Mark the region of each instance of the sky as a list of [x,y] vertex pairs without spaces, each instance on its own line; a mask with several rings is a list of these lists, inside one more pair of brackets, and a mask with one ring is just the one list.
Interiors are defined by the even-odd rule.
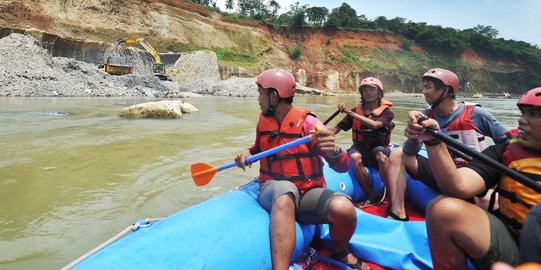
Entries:
[[[405,18],[406,21],[425,22],[430,25],[439,25],[443,27],[449,27],[461,30],[472,28],[478,25],[490,26],[499,31],[498,38],[511,39],[518,41],[524,41],[541,48],[541,1],[537,0],[356,0],[352,1],[318,0],[309,1],[301,0],[276,0],[281,6],[279,13],[287,12],[292,4],[298,2],[303,5],[328,7],[329,11],[345,2],[357,11],[357,15],[364,15],[371,20],[383,15],[388,19],[399,17]],[[224,0],[218,0],[217,3],[221,10],[225,11]]]

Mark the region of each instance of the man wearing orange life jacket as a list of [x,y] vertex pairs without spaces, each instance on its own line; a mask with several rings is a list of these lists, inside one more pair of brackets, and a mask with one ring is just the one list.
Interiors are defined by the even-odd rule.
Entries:
[[[444,132],[480,151],[485,146],[483,135],[491,137],[495,143],[502,143],[507,141],[506,130],[494,117],[491,113],[481,107],[456,102],[455,98],[459,90],[459,80],[457,75],[449,70],[438,68],[433,68],[424,73],[422,77],[423,83],[423,92],[426,102],[430,104],[431,108],[422,111],[425,115],[429,114],[442,127]],[[389,169],[387,173],[390,202],[387,216],[396,220],[405,221],[410,220],[405,211],[404,200],[406,188],[406,172],[415,179],[419,180],[434,190],[439,191],[429,165],[428,159],[418,153],[422,145],[421,141],[408,139],[402,148],[395,149],[391,152]],[[453,155],[457,167],[465,164],[464,160]]]
[[[433,118],[417,123],[424,115],[420,112],[411,111],[409,115],[409,120],[406,130],[406,136],[411,139],[424,141],[427,148],[429,163],[442,195],[432,201],[428,207],[427,218],[428,237],[433,261],[435,269],[465,269],[467,258],[479,269],[489,269],[491,264],[498,261],[514,265],[528,261],[541,262],[540,246],[524,248],[522,243],[531,243],[532,239],[522,238],[520,253],[517,245],[527,213],[531,207],[541,202],[541,194],[504,175],[481,161],[473,160],[466,167],[456,168],[446,146],[424,132],[428,128],[439,130],[440,126]],[[516,102],[522,114],[518,122],[518,129],[509,133],[511,138],[509,143],[497,144],[484,150],[484,154],[524,174],[541,184],[541,88],[536,88],[527,92]],[[499,210],[493,214],[463,200],[483,192],[497,185],[500,192],[499,201]],[[524,233],[532,237],[532,228],[524,226]],[[533,229],[539,232],[538,223]]]
[[255,144],[238,155],[235,160],[238,166],[245,169],[247,157],[313,133],[316,139],[310,143],[285,150],[260,160],[260,186],[258,201],[270,214],[270,237],[272,265],[273,269],[289,269],[295,244],[295,221],[312,224],[328,223],[333,242],[332,253],[333,258],[350,265],[353,269],[367,269],[367,267],[350,252],[348,246],[349,240],[353,234],[357,219],[355,208],[348,196],[326,189],[323,171],[323,158],[328,162],[330,167],[339,172],[348,171],[349,161],[346,153],[336,146],[334,134],[326,129],[314,131],[316,125],[324,126],[311,111],[293,106],[292,103],[296,87],[295,78],[290,72],[283,70],[266,70],[259,75],[256,82],[259,94],[258,99],[261,111],[256,129]]
[[338,109],[347,115],[336,126],[331,129],[336,134],[342,130],[347,131],[352,128],[352,136],[353,144],[347,152],[350,157],[354,167],[354,172],[356,177],[367,196],[367,200],[357,205],[360,207],[368,206],[378,201],[374,193],[370,178],[364,166],[369,166],[375,168],[380,168],[380,175],[386,187],[388,185],[386,174],[389,164],[389,145],[392,131],[394,127],[393,119],[394,115],[390,108],[393,104],[390,102],[382,99],[384,95],[384,90],[383,85],[379,79],[371,77],[367,77],[362,80],[358,89],[361,99],[355,108],[349,110],[344,103],[338,103]]

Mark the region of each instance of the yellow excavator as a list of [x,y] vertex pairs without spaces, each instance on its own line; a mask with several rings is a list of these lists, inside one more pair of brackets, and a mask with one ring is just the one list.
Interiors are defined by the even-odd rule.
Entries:
[[138,43],[150,53],[154,58],[155,62],[153,65],[153,74],[162,80],[171,80],[171,76],[175,73],[174,69],[170,69],[166,68],[164,64],[161,61],[160,55],[158,53],[153,47],[144,40],[144,38],[132,39],[120,38],[114,42],[115,50],[119,45],[123,43],[130,44],[136,44]]

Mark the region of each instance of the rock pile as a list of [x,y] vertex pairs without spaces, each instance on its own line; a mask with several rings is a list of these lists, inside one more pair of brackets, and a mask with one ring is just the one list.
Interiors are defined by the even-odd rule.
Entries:
[[18,34],[12,34],[0,40],[0,90],[0,96],[20,96],[24,97],[37,96],[59,96],[78,97],[101,96],[149,96],[164,97],[169,92],[178,90],[172,85],[166,86],[153,76],[140,76],[136,75],[114,76],[100,72],[95,65],[61,57],[52,57],[48,51],[40,46],[40,42],[30,36]]
[[[0,97],[103,97],[144,96],[164,98],[181,98],[202,95],[245,97],[252,97],[257,96],[257,87],[255,83],[256,78],[245,78],[233,77],[224,81],[219,80],[218,65],[215,54],[211,52],[195,52],[183,54],[175,65],[175,69],[191,72],[179,72],[175,81],[161,81],[151,74],[140,73],[118,76],[107,74],[99,71],[96,65],[61,57],[54,57],[43,47],[39,41],[30,36],[15,33],[0,40]],[[299,89],[299,93],[307,93],[305,89]],[[309,89],[308,93],[313,92],[314,89]]]

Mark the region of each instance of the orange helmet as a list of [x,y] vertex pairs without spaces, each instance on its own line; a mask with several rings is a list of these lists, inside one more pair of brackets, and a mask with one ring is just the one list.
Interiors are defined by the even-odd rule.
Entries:
[[448,70],[439,68],[435,68],[428,70],[423,76],[423,78],[427,77],[431,77],[442,81],[445,86],[448,86],[452,88],[454,96],[458,95],[459,87],[459,80],[456,74]]
[[383,86],[380,80],[376,78],[370,77],[365,77],[361,82],[359,86],[359,88],[363,87],[365,85],[375,86],[379,88],[382,92],[384,90]]
[[532,89],[523,94],[519,99],[517,103],[518,108],[522,105],[529,105],[541,107],[541,87],[537,87],[537,88]]
[[271,88],[276,89],[280,98],[286,98],[293,97],[295,93],[296,85],[295,79],[293,75],[289,71],[278,69],[263,71],[257,78],[256,83],[266,89]]

